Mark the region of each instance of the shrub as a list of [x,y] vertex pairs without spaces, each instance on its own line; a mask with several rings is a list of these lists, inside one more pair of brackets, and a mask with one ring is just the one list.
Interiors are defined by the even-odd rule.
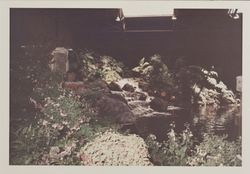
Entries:
[[147,145],[149,146],[149,150],[152,160],[155,165],[172,166],[182,166],[186,165],[186,162],[191,151],[193,144],[192,136],[193,136],[187,124],[186,128],[181,134],[177,135],[174,130],[172,126],[168,134],[168,138],[167,140],[162,142],[162,143],[156,141],[156,137],[153,135],[148,136],[146,140]]
[[168,66],[163,62],[161,56],[156,54],[151,57],[147,63],[143,57],[140,61],[138,66],[132,69],[132,71],[136,72],[142,75],[143,78],[147,81],[148,81],[151,87],[157,90],[170,91],[170,92],[174,90],[175,86],[175,82],[172,76],[172,74],[169,70]]
[[196,146],[194,155],[188,158],[187,164],[193,166],[198,166],[202,165],[207,166],[241,166],[242,161],[241,160],[241,140],[240,138],[234,142],[230,142],[226,140],[227,136],[220,136],[205,134],[204,139],[200,144]]
[[[87,103],[82,101],[80,102],[77,96],[74,95],[65,91],[59,91],[60,94],[58,98],[54,98],[46,97],[44,101],[45,104],[37,114],[36,118],[31,124],[26,127],[21,127],[15,133],[15,135],[12,135],[11,148],[11,164],[23,164],[23,160],[27,164],[47,164],[46,160],[41,160],[45,154],[49,152],[51,146],[62,146],[65,142],[70,141],[75,141],[78,143],[80,141],[75,139],[76,135],[81,128],[87,125],[92,116],[94,116],[94,112],[89,107]],[[87,134],[80,134],[87,137],[91,135]],[[50,163],[54,163],[54,160],[47,162]]]
[[[10,160],[11,164],[19,165],[22,164],[68,165],[72,164],[75,165],[80,164],[79,157],[77,156],[79,151],[82,146],[93,139],[97,133],[105,132],[106,130],[111,128],[117,130],[119,126],[108,120],[97,118],[95,110],[91,106],[85,99],[71,92],[55,87],[42,88],[39,93],[43,95],[43,97],[41,97],[36,90],[35,97],[45,98],[39,101],[43,104],[40,104],[39,102],[32,98],[33,104],[41,106],[37,110],[35,119],[30,124],[24,125],[20,125],[18,131],[12,131],[12,135]],[[52,89],[55,90],[54,95],[47,91]]]
[[117,61],[111,57],[107,56],[101,56],[96,54],[96,53],[89,51],[80,51],[79,56],[80,54],[80,58],[82,61],[83,65],[81,69],[82,74],[85,79],[93,79],[100,78],[104,80],[109,83],[113,81],[116,81],[121,79],[121,75],[123,74],[123,69],[124,65],[120,62]]
[[219,136],[211,134],[204,134],[204,137],[201,143],[195,146],[193,144],[197,144],[193,138],[191,131],[187,128],[180,134],[176,134],[173,127],[168,134],[168,140],[161,143],[157,141],[155,136],[151,135],[147,137],[146,142],[149,148],[149,152],[152,160],[155,165],[174,166],[241,166],[241,139],[236,140],[231,142],[226,140],[227,136]]

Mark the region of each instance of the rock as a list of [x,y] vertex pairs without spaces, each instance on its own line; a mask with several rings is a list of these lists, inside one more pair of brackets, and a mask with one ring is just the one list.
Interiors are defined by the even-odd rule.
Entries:
[[241,92],[242,92],[242,76],[237,76],[236,79],[236,91]]
[[191,87],[193,92],[193,96],[192,96],[194,100],[191,102],[196,103],[197,103],[204,106],[208,105],[212,105],[217,106],[225,104],[225,105],[232,104],[237,104],[237,99],[232,91],[228,89],[226,85],[221,81],[219,80],[218,73],[213,70],[209,71],[205,69],[201,68],[196,68],[198,71],[194,71],[193,73],[198,75],[199,74],[199,69],[201,69],[202,74],[199,76],[201,76],[203,80],[201,81],[196,80],[195,84]]
[[164,100],[160,98],[157,97],[153,99],[150,103],[150,107],[156,111],[162,112],[167,111],[168,104],[167,101]]
[[109,86],[108,88],[108,83],[106,81],[100,79],[90,82],[88,82],[88,85],[91,90],[96,91],[101,91],[107,93],[111,92],[110,91]]
[[151,89],[149,90],[148,91],[148,95],[151,96],[155,96],[157,93],[158,92],[152,89]]
[[215,87],[219,89],[220,91],[228,89],[227,88],[227,87],[221,80],[218,84],[217,83]]
[[209,77],[208,76],[207,81],[210,85],[215,86],[217,85],[217,80],[214,78]]
[[140,93],[139,100],[141,100],[145,101],[147,99],[147,95],[143,93]]
[[133,86],[127,83],[123,86],[123,88],[122,89],[129,92],[134,92],[135,90]]
[[127,104],[127,100],[121,95],[119,94],[107,94],[108,96],[114,99],[117,99],[123,102],[123,103]]
[[110,90],[115,91],[122,91],[121,87],[116,83],[113,81],[108,85],[108,86]]
[[106,82],[102,80],[98,80],[91,82],[85,81],[87,82],[80,82],[82,81],[76,82],[64,82],[62,85],[62,86],[64,89],[68,89],[73,91],[77,93],[78,94],[83,94],[87,92],[100,92],[109,93],[110,91]]
[[118,99],[116,95],[116,97],[107,95],[102,95],[97,101],[97,106],[99,111],[99,115],[102,116],[106,116],[114,118],[114,120],[121,124],[125,124],[134,123],[134,122],[136,119],[136,118],[131,111],[128,105],[122,101],[121,102],[121,98]]
[[88,143],[80,149],[80,154],[83,158],[82,162],[84,165],[107,166],[148,166],[152,164],[149,159],[149,153],[146,144],[142,138],[137,136],[133,134],[128,135],[124,135],[114,132],[108,131],[96,137],[93,141]]
[[54,50],[53,50],[51,54],[53,57],[49,64],[49,66],[52,72],[66,73],[68,70],[68,49],[67,49],[63,47],[58,47]]
[[139,88],[140,88],[144,91],[148,91],[149,89],[149,83],[143,81],[139,81],[138,84]]
[[203,106],[210,105],[214,105],[216,106],[220,104],[219,97],[220,97],[220,93],[219,93],[215,90],[211,89],[203,88],[201,92],[199,94],[199,99],[198,104],[202,105]]
[[218,79],[219,77],[218,78],[218,73],[215,71],[211,70],[209,73],[209,76],[213,78]]
[[146,75],[144,76],[149,77],[151,73],[152,73],[154,69],[153,66],[150,65],[150,66],[145,67],[142,72],[142,75]]
[[76,73],[72,72],[67,72],[66,75],[65,81],[72,82],[76,81],[76,77],[77,77]]
[[231,90],[224,90],[226,91],[222,91],[222,100],[221,98],[222,102],[220,103],[225,104],[234,104],[238,103],[234,94]]
[[122,124],[125,125],[130,125],[135,123],[137,118],[136,117],[131,111],[127,111],[129,112],[124,112],[119,114],[117,117],[117,121]]
[[72,49],[68,49],[68,61],[67,68],[67,72],[74,72],[78,74],[81,66],[80,65],[81,63],[79,59],[77,54]]
[[141,92],[125,92],[125,93],[127,100],[133,101],[140,100],[145,101],[147,99],[147,95],[145,93]]

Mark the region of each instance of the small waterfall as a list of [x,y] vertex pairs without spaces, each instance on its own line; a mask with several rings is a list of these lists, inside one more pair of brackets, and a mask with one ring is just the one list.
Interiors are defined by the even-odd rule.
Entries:
[[[168,131],[169,131],[169,124],[174,121],[176,125],[176,131],[181,132],[184,128],[184,123],[189,123],[192,130],[197,138],[203,133],[228,134],[233,139],[242,135],[240,130],[241,126],[241,114],[238,108],[233,107],[231,108],[229,107],[218,109],[209,106],[196,108],[182,108],[175,106],[168,106],[166,112],[160,112],[156,111],[150,107],[150,103],[154,98],[140,88],[139,85],[140,78],[125,78],[116,82],[122,89],[125,84],[128,84],[134,87],[134,91],[132,92],[121,90],[123,91],[110,91],[114,94],[118,94],[124,97],[134,115],[137,116],[136,126],[137,132],[140,136],[145,137],[151,133],[155,134],[160,141],[165,139]],[[146,96],[143,101],[139,99],[138,94],[142,94]]]
[[[118,94],[124,97],[128,103],[128,104],[130,107],[132,112],[138,117],[147,117],[164,116],[168,116],[172,115],[171,112],[172,110],[176,109],[180,109],[179,107],[169,106],[169,108],[170,112],[159,112],[155,111],[151,108],[150,108],[149,104],[154,97],[149,95],[148,93],[139,88],[139,78],[125,78],[120,80],[116,83],[122,88],[125,84],[128,84],[134,87],[134,92],[122,91],[112,91],[113,94]],[[144,100],[140,100],[136,94],[142,94],[146,96],[146,99]]]

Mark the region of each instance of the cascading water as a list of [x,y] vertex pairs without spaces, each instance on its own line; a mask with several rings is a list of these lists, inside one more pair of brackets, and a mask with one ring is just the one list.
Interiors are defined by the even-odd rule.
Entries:
[[[126,83],[134,87],[134,91],[132,92],[121,90],[123,91],[110,91],[114,94],[118,94],[124,97],[133,113],[137,118],[135,125],[136,129],[137,130],[133,130],[141,136],[145,137],[152,133],[155,134],[160,141],[165,139],[168,131],[169,131],[169,125],[174,122],[176,125],[176,131],[181,132],[185,128],[184,124],[188,123],[193,131],[195,136],[199,137],[203,133],[227,134],[229,138],[234,139],[241,135],[241,118],[240,109],[236,106],[228,106],[224,108],[217,109],[208,106],[204,107],[194,108],[183,108],[175,106],[168,106],[166,112],[160,112],[156,111],[150,107],[150,103],[154,98],[140,88],[139,85],[140,78],[124,78],[116,82],[122,88]],[[142,94],[145,96],[145,100],[140,100],[137,94]]]

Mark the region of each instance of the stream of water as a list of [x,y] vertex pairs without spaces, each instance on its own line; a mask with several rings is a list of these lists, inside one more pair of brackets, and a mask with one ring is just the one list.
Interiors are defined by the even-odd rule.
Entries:
[[201,107],[193,108],[182,108],[175,106],[168,106],[167,112],[157,112],[150,108],[149,104],[153,97],[148,95],[149,94],[140,89],[138,83],[138,79],[132,78],[125,78],[117,82],[122,87],[127,83],[131,85],[136,89],[134,93],[138,92],[142,93],[146,95],[146,100],[140,100],[134,95],[130,92],[124,91],[119,92],[117,91],[111,91],[114,93],[122,95],[127,101],[132,111],[138,118],[135,124],[129,128],[133,132],[138,134],[144,138],[150,134],[154,134],[159,141],[166,139],[171,123],[175,123],[175,131],[180,132],[185,129],[185,124],[189,124],[190,128],[193,133],[195,137],[199,139],[203,133],[212,133],[218,135],[228,135],[228,140],[234,140],[240,136],[241,136],[241,110],[239,106],[231,106],[216,108],[216,109],[212,106]]

